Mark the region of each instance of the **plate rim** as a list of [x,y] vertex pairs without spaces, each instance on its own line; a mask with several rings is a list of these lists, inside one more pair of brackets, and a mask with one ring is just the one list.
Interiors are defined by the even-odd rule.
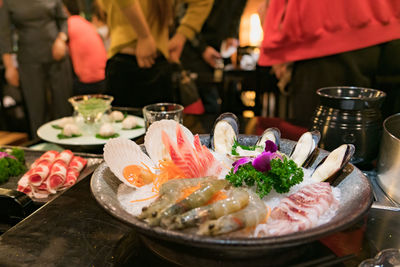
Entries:
[[[71,139],[62,139],[54,138],[54,140],[49,138],[45,136],[43,136],[43,130],[48,128],[52,128],[52,125],[56,122],[64,118],[70,118],[74,116],[67,116],[65,117],[50,121],[42,125],[38,128],[36,132],[39,137],[40,138],[45,141],[60,145],[75,146],[96,146],[103,145],[109,140],[107,139],[100,139],[95,137],[91,137],[97,142],[90,143],[80,142],[82,143],[69,142],[67,141]],[[125,138],[131,139],[139,137],[145,134],[145,126],[144,119],[145,118],[134,115],[128,115],[134,117],[139,120],[138,123],[142,128],[130,130],[126,130],[127,132],[130,131],[137,131],[138,133],[133,134],[133,132],[131,136]],[[79,140],[80,137],[77,137],[72,140]]]

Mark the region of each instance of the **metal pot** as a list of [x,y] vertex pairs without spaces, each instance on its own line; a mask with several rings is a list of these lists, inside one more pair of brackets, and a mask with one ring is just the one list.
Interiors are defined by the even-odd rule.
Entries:
[[384,128],[380,150],[378,164],[378,177],[377,181],[384,191],[395,201],[400,204],[400,113],[388,117],[384,122],[382,127]]
[[379,142],[376,141],[381,139],[382,125],[382,121],[380,107],[385,96],[384,92],[375,89],[355,87],[327,87],[316,90],[320,100],[320,104],[314,113],[312,130],[320,130],[321,135],[320,146],[324,149],[331,151],[337,147],[344,143],[355,145],[356,149],[355,153],[352,159],[352,163],[366,164],[370,162],[376,158],[378,154]]

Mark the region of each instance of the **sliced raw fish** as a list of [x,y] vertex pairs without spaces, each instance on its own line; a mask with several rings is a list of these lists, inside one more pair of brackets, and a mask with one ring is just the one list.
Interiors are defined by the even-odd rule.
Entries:
[[155,166],[152,160],[141,150],[140,146],[131,140],[119,137],[111,139],[105,144],[104,149],[104,158],[111,171],[115,174],[114,175],[128,186],[136,188],[138,187],[133,184],[124,177],[124,171],[125,167],[132,165],[142,166],[140,167],[149,168],[153,172],[155,172]]
[[295,193],[281,200],[278,206],[273,209],[271,213],[270,219],[262,230],[269,235],[280,235],[308,229],[317,225],[320,217],[329,210],[337,210],[339,205],[332,191],[332,189],[329,183],[322,182],[305,186]]
[[160,160],[169,160],[170,157],[166,148],[163,143],[162,138],[162,132],[163,130],[174,143],[177,139],[176,132],[177,125],[180,125],[183,133],[192,145],[193,143],[194,137],[190,130],[184,126],[173,120],[161,120],[155,122],[151,124],[146,133],[144,140],[144,144],[147,152],[153,162],[157,165]]
[[177,145],[173,142],[166,132],[162,131],[162,141],[171,159],[175,164],[175,165],[181,169],[187,178],[202,177],[210,175],[218,175],[222,169],[219,162],[215,159],[211,152],[204,146],[200,145],[200,141],[198,136],[194,138],[193,147],[188,139],[184,137],[178,124],[176,129],[177,141]]

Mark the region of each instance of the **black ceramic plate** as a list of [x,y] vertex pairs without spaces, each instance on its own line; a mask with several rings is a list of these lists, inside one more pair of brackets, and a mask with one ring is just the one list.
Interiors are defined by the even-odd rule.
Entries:
[[[278,249],[286,248],[295,246],[313,241],[329,234],[343,229],[355,223],[370,207],[372,203],[372,189],[368,180],[360,170],[350,164],[345,169],[346,174],[344,179],[337,185],[341,190],[341,197],[339,210],[335,217],[329,222],[318,227],[313,228],[309,230],[281,236],[260,238],[241,238],[226,236],[209,237],[183,232],[168,230],[158,227],[153,228],[128,213],[121,207],[117,198],[117,190],[120,183],[119,179],[115,177],[106,164],[102,163],[96,170],[93,175],[91,181],[91,190],[98,203],[112,215],[129,224],[146,237],[146,240],[159,240],[159,242],[152,242],[159,245],[164,244],[164,249],[168,248],[168,244],[172,244],[181,248],[189,248],[189,250],[204,254],[221,256],[224,258],[242,258],[259,256]],[[281,140],[280,150],[288,154],[293,148],[295,142],[288,140]],[[238,141],[243,144],[254,144],[257,139],[257,136],[245,136],[241,135]],[[328,152],[321,150],[317,158],[311,167],[314,168]],[[200,138],[205,145],[209,145],[209,137],[206,135]]]

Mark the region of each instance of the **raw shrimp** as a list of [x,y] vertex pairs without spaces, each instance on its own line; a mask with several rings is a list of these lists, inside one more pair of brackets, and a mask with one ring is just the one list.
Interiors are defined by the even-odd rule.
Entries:
[[137,217],[140,219],[145,219],[154,218],[152,219],[160,218],[160,212],[167,207],[175,203],[179,198],[183,189],[205,183],[216,179],[216,177],[209,176],[209,177],[196,178],[184,179],[179,179],[171,180],[163,184],[162,185],[159,192],[160,197],[148,207],[144,207],[141,214]]
[[199,207],[206,204],[213,196],[217,192],[226,187],[230,183],[226,180],[213,180],[202,185],[201,188],[195,191],[187,197],[171,206],[163,211],[161,215],[161,226],[167,227],[173,222],[174,216],[195,208]]
[[215,219],[220,217],[237,211],[241,209],[247,205],[249,201],[249,195],[246,190],[239,188],[234,188],[228,191],[229,197],[206,206],[196,208],[176,217],[174,223],[169,226],[170,229],[182,229],[187,227],[191,227],[210,219]]
[[198,234],[205,235],[211,235],[213,236],[223,234],[242,229],[248,227],[253,227],[265,220],[267,213],[267,208],[263,201],[259,197],[256,193],[249,189],[246,190],[249,194],[249,204],[243,209],[237,212],[223,216],[216,220],[210,220],[200,225],[199,229]]

